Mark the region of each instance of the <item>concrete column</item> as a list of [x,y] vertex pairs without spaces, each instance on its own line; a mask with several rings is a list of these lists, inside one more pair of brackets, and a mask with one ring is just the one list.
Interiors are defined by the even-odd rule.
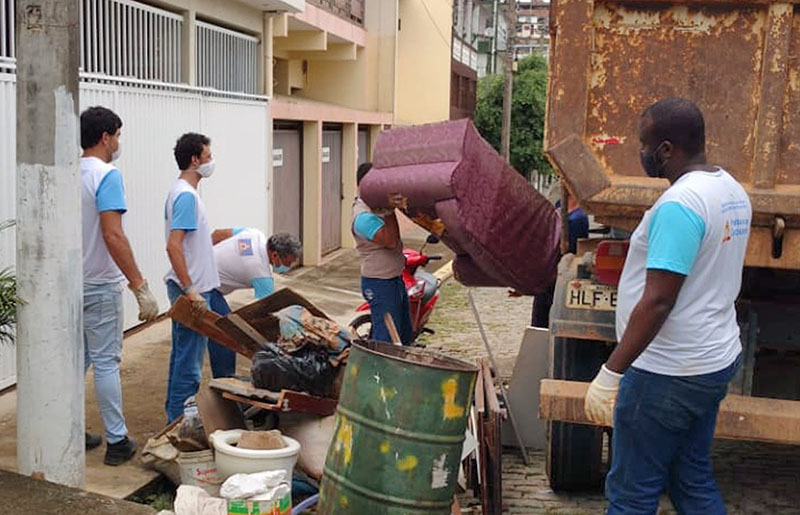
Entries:
[[320,264],[322,257],[322,238],[321,234],[322,214],[322,121],[304,121],[303,126],[303,246],[303,266],[316,266]]
[[473,45],[473,30],[474,32],[473,19],[474,9],[473,4],[473,0],[467,0],[466,7],[466,40],[468,44]]
[[353,200],[357,193],[356,180],[356,171],[358,164],[358,125],[354,123],[343,124],[342,135],[342,203],[341,210],[342,214],[341,239],[341,247],[347,249],[355,248],[355,242],[352,235],[351,226],[351,216]]
[[16,5],[17,62],[17,98],[16,269],[19,295],[23,302],[19,308],[17,328],[17,458],[19,473],[74,487],[83,487],[85,462],[84,442],[83,303],[82,299],[81,190],[79,167],[78,77],[79,57],[79,1],[43,2],[39,0],[17,0]]
[[181,78],[182,82],[193,86],[197,85],[197,69],[196,10],[188,10],[184,12],[184,20],[182,25],[181,70]]
[[262,58],[261,61],[261,72],[263,88],[263,94],[271,97],[273,96],[274,74],[273,60],[274,56],[274,15],[264,12],[261,51]]
[[369,128],[369,143],[370,147],[368,153],[368,157],[370,162],[374,161],[374,149],[378,139],[379,135],[383,129],[382,125],[371,125]]

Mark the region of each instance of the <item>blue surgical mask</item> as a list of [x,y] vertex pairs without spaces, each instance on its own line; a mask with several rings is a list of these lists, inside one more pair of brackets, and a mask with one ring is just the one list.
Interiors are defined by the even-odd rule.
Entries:
[[280,274],[284,274],[291,270],[291,267],[285,265],[281,265],[277,266],[272,264],[272,268],[275,273]]

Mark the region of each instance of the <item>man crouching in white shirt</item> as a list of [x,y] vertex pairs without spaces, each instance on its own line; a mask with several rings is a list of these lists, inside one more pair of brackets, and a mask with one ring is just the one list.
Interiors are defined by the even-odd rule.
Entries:
[[593,422],[611,425],[613,414],[612,463],[606,480],[607,514],[656,514],[660,494],[666,489],[678,514],[724,515],[727,511],[712,474],[711,447],[720,403],[740,365],[741,347],[734,303],[739,293],[751,219],[751,205],[745,190],[728,172],[706,163],[704,119],[700,110],[687,99],[668,98],[649,107],[642,115],[639,126],[641,165],[649,176],[668,179],[671,185],[644,216],[633,234],[619,286],[616,325],[618,344],[587,391],[584,410]]
[[218,289],[221,294],[226,295],[236,290],[252,287],[257,300],[271,295],[274,291],[273,271],[279,274],[287,273],[298,261],[302,252],[302,245],[297,238],[288,233],[277,233],[267,239],[262,231],[252,228],[237,227],[215,230],[212,235],[215,258],[219,275],[220,285]]

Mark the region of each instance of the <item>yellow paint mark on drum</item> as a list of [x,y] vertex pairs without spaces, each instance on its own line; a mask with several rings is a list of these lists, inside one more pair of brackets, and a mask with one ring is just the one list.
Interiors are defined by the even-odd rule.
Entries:
[[351,364],[350,366],[349,364],[350,374],[355,377],[356,376],[357,376],[359,368],[357,364]]
[[381,443],[379,448],[381,453],[383,454],[387,454],[391,449],[391,445],[389,441],[387,440]]
[[343,454],[343,457],[345,465],[349,465],[351,461],[352,457],[353,431],[352,424],[348,422],[347,418],[345,416],[341,416],[341,423],[337,432],[335,450]]
[[339,503],[342,508],[345,509],[347,508],[349,504],[349,500],[346,496],[342,495],[339,499]]
[[445,420],[456,419],[462,417],[464,413],[464,407],[456,404],[455,400],[458,389],[457,379],[455,377],[447,380],[442,383],[442,395],[444,400],[443,407],[443,415]]
[[418,460],[415,456],[411,455],[402,459],[397,462],[396,466],[399,471],[404,472],[412,470],[416,468],[418,464]]

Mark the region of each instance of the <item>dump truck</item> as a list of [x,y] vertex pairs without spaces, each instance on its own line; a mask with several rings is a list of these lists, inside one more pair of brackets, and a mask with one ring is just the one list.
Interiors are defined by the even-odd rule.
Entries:
[[800,190],[800,1],[747,0],[619,1],[609,0],[552,0],[549,83],[544,147],[566,189],[596,221],[611,229],[609,236],[581,241],[576,255],[565,255],[560,263],[550,321],[550,378],[541,382],[539,415],[548,421],[547,474],[555,490],[591,488],[601,485],[610,454],[608,428],[592,426],[583,413],[583,395],[616,343],[615,318],[616,289],[627,250],[626,232],[633,231],[643,214],[669,185],[665,180],[646,177],[639,165],[637,123],[644,108],[665,97],[685,97],[696,103],[705,115],[708,159],[732,173],[746,188],[752,203],[753,217],[741,293],[737,304],[744,363],[720,409],[716,438],[800,444]]

